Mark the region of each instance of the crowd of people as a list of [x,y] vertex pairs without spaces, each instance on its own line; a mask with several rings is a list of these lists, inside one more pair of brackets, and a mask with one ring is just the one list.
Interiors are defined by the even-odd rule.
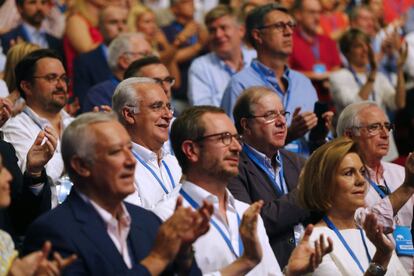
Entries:
[[414,275],[413,219],[414,198],[414,125],[414,0],[394,0],[285,0],[2,0],[0,6],[0,275],[374,275]]

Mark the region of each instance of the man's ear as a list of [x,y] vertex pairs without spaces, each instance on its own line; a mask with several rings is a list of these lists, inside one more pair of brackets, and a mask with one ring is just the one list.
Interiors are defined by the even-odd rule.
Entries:
[[33,95],[32,90],[32,85],[29,81],[23,80],[22,80],[19,85],[21,89],[22,89],[25,94],[26,98],[28,95],[29,97]]
[[131,124],[131,125],[135,123],[135,117],[133,116],[134,114],[132,109],[128,107],[123,107],[122,110],[122,116],[126,123]]
[[193,141],[189,140],[186,140],[182,143],[181,148],[181,149],[184,154],[190,162],[196,162],[199,160],[200,156],[200,149],[198,144]]
[[251,31],[251,35],[253,39],[255,42],[255,44],[262,44],[263,40],[261,37],[261,33],[260,30],[256,29],[254,29]]
[[70,165],[75,172],[81,177],[85,178],[90,176],[91,174],[91,165],[86,162],[78,156],[75,156],[71,159],[70,164]]
[[241,133],[246,134],[251,134],[251,130],[249,125],[248,123],[248,119],[246,118],[241,118],[240,122],[241,128],[242,126],[243,132]]

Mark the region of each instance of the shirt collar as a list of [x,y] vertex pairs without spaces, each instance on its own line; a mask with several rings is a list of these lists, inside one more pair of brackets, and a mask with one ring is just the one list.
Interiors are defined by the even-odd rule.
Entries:
[[[157,161],[158,161],[158,158],[156,153],[152,151],[147,148],[140,145],[136,143],[132,142],[132,149],[142,158],[144,162]],[[161,159],[163,159],[169,154],[162,146],[161,151]]]
[[22,22],[22,25],[29,36],[30,37],[32,37],[35,33],[42,34],[46,34],[46,32],[44,28],[42,27],[38,29],[37,29],[34,27],[25,22]]
[[86,203],[91,204],[106,225],[116,224],[119,222],[124,227],[130,227],[131,222],[131,218],[130,215],[123,202],[121,202],[121,212],[122,213],[118,214],[118,218],[113,217],[109,212],[100,206],[95,202],[92,200],[87,196],[78,190],[75,190],[78,194]]
[[[28,106],[26,105],[23,110],[23,112],[33,120],[42,130],[47,126],[52,127],[51,123],[46,119],[39,116]],[[73,119],[67,112],[62,109],[60,112],[61,118],[61,124],[63,128],[62,129],[66,128],[66,127]]]
[[[257,67],[266,77],[275,77],[273,70],[263,64],[256,58],[257,59],[253,59],[251,63],[252,65]],[[284,73],[283,74],[283,78],[289,78],[290,71],[289,67],[285,65]]]
[[[246,143],[244,145],[249,148],[254,156],[264,165],[270,168],[273,168],[272,164],[272,160],[266,156],[266,155],[260,152]],[[277,167],[281,167],[281,163],[280,152],[278,151],[274,157],[275,159],[275,163]]]
[[[182,183],[182,189],[189,194],[194,201],[200,206],[202,206],[203,199],[204,200],[206,200],[212,203],[214,207],[214,212],[218,212],[218,205],[219,201],[217,196],[212,194],[199,186],[185,179]],[[227,201],[226,199],[227,204],[226,208],[230,208],[231,209],[236,210],[235,205],[235,199],[226,187],[226,195]]]

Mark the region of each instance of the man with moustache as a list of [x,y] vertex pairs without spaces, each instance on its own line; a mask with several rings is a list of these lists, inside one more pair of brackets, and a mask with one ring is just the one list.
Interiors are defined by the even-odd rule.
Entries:
[[307,220],[309,213],[297,205],[295,192],[300,172],[304,164],[304,160],[296,154],[282,149],[285,143],[287,132],[287,119],[290,114],[285,109],[278,95],[272,90],[266,87],[251,87],[243,92],[236,102],[233,113],[237,130],[244,138],[244,146],[240,154],[239,171],[238,175],[229,180],[229,189],[235,198],[249,204],[262,199],[264,203],[261,213],[272,248],[281,267],[287,264],[291,253],[297,244],[303,229],[301,223]]
[[43,48],[51,48],[62,54],[63,48],[60,40],[46,32],[42,27],[42,23],[50,10],[49,1],[45,0],[16,0],[16,5],[22,19],[22,23],[7,33],[0,36],[2,46],[4,53],[7,53],[10,47],[20,40],[36,44]]
[[[47,129],[55,133],[56,138],[61,136],[65,127],[73,120],[63,109],[67,102],[67,90],[69,80],[67,76],[60,57],[54,52],[48,49],[40,49],[29,54],[18,63],[15,69],[16,79],[16,85],[26,102],[26,106],[21,113],[9,120],[3,128],[4,140],[12,144],[15,148],[21,170],[25,172],[27,160],[26,159],[27,153],[38,135],[39,131]],[[45,167],[48,176],[50,176],[55,184],[64,172],[64,167],[60,151],[60,139],[58,139],[57,146],[52,157]],[[57,202],[56,193],[56,187],[52,187],[52,207],[56,206]]]

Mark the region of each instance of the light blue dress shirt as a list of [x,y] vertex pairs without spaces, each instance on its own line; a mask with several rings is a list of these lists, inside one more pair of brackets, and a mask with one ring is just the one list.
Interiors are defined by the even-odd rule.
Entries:
[[[275,91],[281,99],[286,111],[290,112],[287,123],[290,125],[293,113],[296,107],[300,107],[302,112],[308,111],[313,112],[315,102],[318,100],[317,93],[311,82],[307,77],[300,73],[287,67],[284,72],[283,78],[287,80],[288,86],[285,93],[280,92],[277,80],[272,70],[261,63],[256,58],[251,62],[251,66],[247,67],[232,77],[225,91],[222,99],[221,106],[230,117],[234,119],[232,114],[235,103],[239,95],[246,89],[253,86],[265,86]],[[285,146],[285,149],[307,156],[309,153],[309,149],[308,144],[304,137]]]
[[44,29],[42,28],[41,28],[38,30],[32,26],[24,22],[22,24],[23,28],[27,35],[31,43],[39,45],[42,48],[49,48],[49,46],[46,37],[46,33]]
[[[231,68],[213,52],[211,52],[198,58],[193,61],[189,70],[188,77],[188,98],[191,105],[207,105],[220,106],[223,94],[226,87],[232,76],[237,73],[236,71]],[[252,59],[256,57],[256,51],[242,47],[243,63],[243,67],[249,66]]]

